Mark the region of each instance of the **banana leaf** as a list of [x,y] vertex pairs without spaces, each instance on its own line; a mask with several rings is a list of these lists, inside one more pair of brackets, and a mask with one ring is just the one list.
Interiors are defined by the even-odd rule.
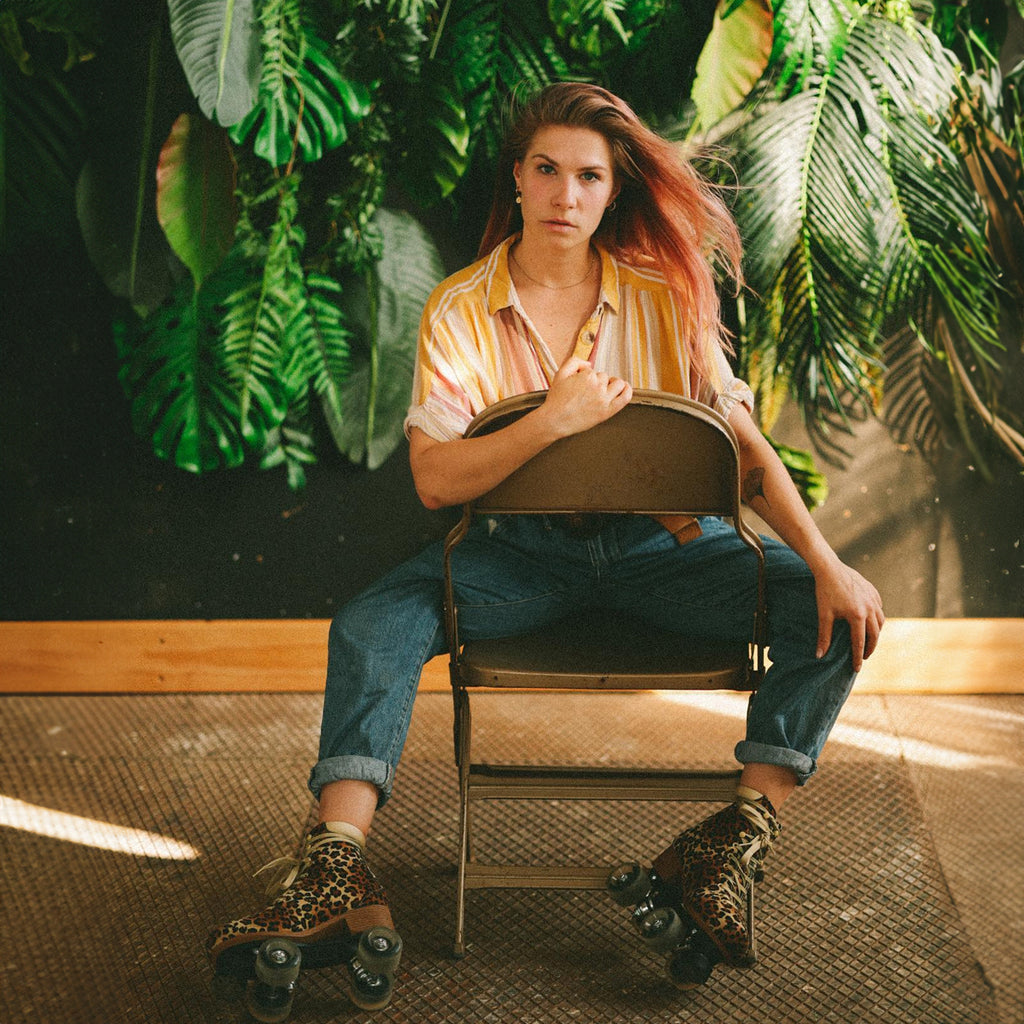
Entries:
[[203,117],[185,113],[178,117],[161,151],[157,169],[157,217],[173,250],[191,272],[197,290],[227,255],[233,242],[237,217],[235,198],[236,165],[225,132]]
[[693,127],[697,131],[707,130],[733,112],[750,93],[766,68],[773,41],[772,9],[768,0],[748,0],[723,11],[724,0],[716,13],[711,32],[706,41],[697,62],[696,75],[691,91],[697,114]]
[[410,403],[414,362],[420,317],[429,294],[445,274],[439,256],[427,233],[409,214],[384,209],[375,218],[385,241],[381,261],[363,277],[344,282],[347,316],[352,331],[351,364],[347,378],[341,389],[343,416],[340,423],[329,420],[338,448],[357,464],[365,460],[370,470],[379,467],[403,440],[403,420]]
[[255,0],[168,0],[172,38],[187,80],[205,116],[219,125],[231,126],[243,119],[252,109],[256,101],[260,77],[260,29],[256,15]]
[[137,313],[143,316],[154,310],[167,298],[183,271],[158,222],[151,202],[142,203],[142,219],[137,227],[135,221],[135,204],[125,201],[125,196],[134,197],[139,186],[138,167],[123,154],[138,153],[133,132],[94,135],[95,154],[83,165],[77,181],[75,199],[79,224],[89,258],[112,293],[128,299]]

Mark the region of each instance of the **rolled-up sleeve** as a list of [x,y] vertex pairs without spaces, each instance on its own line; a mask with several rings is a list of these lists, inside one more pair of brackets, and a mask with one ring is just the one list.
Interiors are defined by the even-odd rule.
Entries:
[[414,373],[412,400],[404,422],[406,437],[415,426],[435,440],[446,441],[461,437],[473,417],[472,402],[460,380],[461,373],[453,354],[456,350],[442,323],[431,325],[428,306],[421,323]]
[[722,384],[721,390],[715,395],[713,408],[727,419],[737,404],[742,404],[752,413],[754,406],[754,396],[752,390],[746,382],[735,376],[723,351],[719,348],[716,355],[718,373]]

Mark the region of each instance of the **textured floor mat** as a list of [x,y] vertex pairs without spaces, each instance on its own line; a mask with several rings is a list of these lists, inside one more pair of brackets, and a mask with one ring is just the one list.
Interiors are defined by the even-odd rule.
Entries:
[[[457,800],[450,756],[450,702],[443,694],[420,697],[395,797],[376,822],[369,857],[388,888],[406,948],[394,1005],[373,1016],[350,1007],[334,972],[303,975],[293,1021],[462,1022],[469,1024],[666,1021],[909,1022],[916,1024],[998,1024],[995,1004],[950,894],[906,766],[897,758],[836,750],[826,771],[787,806],[783,835],[770,857],[758,902],[759,965],[747,971],[719,970],[705,989],[680,994],[664,979],[661,960],[642,951],[623,912],[598,892],[477,891],[467,894],[467,957],[452,961]],[[226,1022],[246,1019],[240,1006],[215,1002],[201,945],[210,926],[254,908],[261,896],[253,870],[294,846],[311,804],[303,785],[319,718],[319,698],[301,695],[6,699],[2,704],[8,743],[0,768],[5,827],[0,828],[0,891],[6,928],[0,967],[0,1019],[6,1022]],[[479,816],[480,858],[544,859],[554,849],[567,860],[610,864],[626,857],[649,858],[704,807],[669,804],[640,807],[611,802],[513,805],[501,802]],[[550,742],[572,746],[563,731],[568,716],[552,704],[524,731],[481,722],[481,746],[538,749]],[[696,713],[685,760],[722,756],[721,741],[736,723],[719,707]],[[598,706],[589,741],[575,720],[570,739],[582,751],[618,750],[611,729],[635,730],[613,700]],[[636,743],[663,764],[674,746],[663,715],[646,711],[637,717]]]

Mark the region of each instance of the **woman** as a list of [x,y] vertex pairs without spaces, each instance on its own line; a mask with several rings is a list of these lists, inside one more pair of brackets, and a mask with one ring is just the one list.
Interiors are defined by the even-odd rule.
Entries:
[[[494,201],[477,262],[441,283],[427,304],[421,325],[413,400],[406,423],[415,486],[428,508],[454,505],[482,494],[552,442],[615,416],[638,386],[669,391],[702,401],[727,416],[739,440],[744,499],[787,543],[765,541],[772,665],[749,709],[746,738],[735,749],[743,769],[735,803],[675,839],[655,862],[661,875],[681,879],[684,904],[731,964],[748,962],[749,944],[741,908],[749,882],[779,831],[778,810],[796,786],[806,782],[863,660],[874,648],[884,619],[875,587],[841,562],[819,533],[780,461],[751,420],[752,393],[729,369],[716,291],[716,268],[739,277],[739,236],[726,208],[669,144],[645,128],[625,102],[594,85],[563,83],[545,88],[517,115],[499,163]],[[423,663],[444,650],[441,548],[438,543],[342,608],[332,625],[320,752],[309,783],[319,802],[321,824],[310,834],[297,877],[267,910],[213,932],[209,947],[215,963],[269,935],[291,935],[308,942],[391,922],[385,894],[366,866],[362,850],[375,813],[390,793]],[[462,637],[506,635],[552,621],[584,600],[612,604],[676,629],[716,636],[746,637],[752,604],[715,601],[723,583],[751,578],[744,547],[720,520],[612,518],[595,537],[535,516],[475,527],[455,552]],[[544,404],[498,433],[467,440],[461,436],[472,417],[497,399],[547,388]],[[587,576],[598,548],[606,557],[599,576]]]

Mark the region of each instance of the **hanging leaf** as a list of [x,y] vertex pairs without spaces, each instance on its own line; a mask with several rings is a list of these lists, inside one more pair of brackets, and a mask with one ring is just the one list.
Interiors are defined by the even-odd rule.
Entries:
[[125,153],[137,152],[132,133],[111,133],[95,140],[95,153],[83,166],[78,178],[75,197],[78,219],[88,256],[113,295],[127,297],[139,315],[146,315],[157,308],[169,295],[182,270],[156,218],[151,201],[139,203],[141,218],[137,227],[135,204],[125,201],[126,196],[136,198],[139,188],[138,167],[124,157]]
[[325,43],[307,29],[302,50],[303,58],[296,68],[284,68],[276,88],[261,86],[258,103],[241,122],[232,128],[229,136],[237,143],[243,143],[255,130],[254,151],[275,168],[289,164],[297,150],[306,162],[317,161],[326,152],[340,146],[348,137],[347,123],[364,117],[370,109],[371,97],[366,85],[343,78],[332,61]]
[[697,74],[690,94],[698,112],[693,129],[700,131],[709,129],[738,107],[749,94],[765,70],[772,47],[773,37],[771,4],[766,0],[748,0],[723,12],[724,0],[720,0],[712,28],[697,63]]
[[[73,198],[76,179],[81,165],[87,113],[69,90],[64,80],[43,66],[29,77],[6,67],[0,92],[0,230],[0,251],[27,242],[35,236],[56,240],[74,230]],[[9,18],[8,11],[0,19]]]
[[168,0],[172,38],[190,87],[207,118],[223,126],[234,125],[249,113],[255,103],[260,79],[260,29],[255,14],[255,0]]
[[336,445],[354,462],[365,462],[370,469],[378,468],[403,440],[403,423],[411,398],[413,369],[420,317],[428,296],[445,274],[438,254],[425,230],[409,214],[381,209],[376,218],[385,242],[381,261],[361,279],[357,278],[345,284],[346,308],[353,331],[351,367],[342,391],[343,420],[333,426]]
[[225,131],[203,118],[184,113],[178,117],[161,151],[157,169],[157,217],[172,248],[191,272],[197,291],[226,256],[232,245],[237,217],[234,191],[235,187],[236,166]]
[[433,63],[427,78],[415,87],[406,119],[409,135],[408,147],[398,167],[401,183],[422,206],[429,206],[450,194],[467,169],[470,135],[464,106],[444,82],[438,78],[439,66]]
[[[297,223],[299,175],[284,178],[264,199],[276,201],[275,217],[264,250],[259,252],[248,281],[228,295],[222,329],[224,371],[236,389],[243,435],[257,448],[262,448],[264,426],[277,427],[283,422],[296,390],[303,385],[294,383],[296,371],[292,363],[295,349],[296,323],[306,303],[305,282],[300,259],[306,236]],[[242,246],[254,251],[262,242],[245,213],[239,226]]]
[[237,466],[244,460],[245,446],[239,424],[238,398],[219,368],[217,329],[224,294],[237,284],[237,268],[213,276],[204,291],[197,294],[188,277],[179,284],[172,299],[145,320],[132,319],[114,326],[121,361],[120,380],[130,400],[133,426],[140,435],[151,438],[155,455],[195,474],[223,466]]

